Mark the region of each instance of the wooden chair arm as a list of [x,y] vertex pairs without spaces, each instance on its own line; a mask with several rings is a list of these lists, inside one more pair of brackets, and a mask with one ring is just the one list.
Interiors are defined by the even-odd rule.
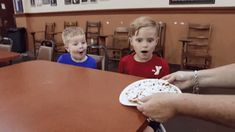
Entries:
[[179,39],[180,42],[184,42],[188,43],[193,41],[193,40],[185,38]]
[[33,32],[29,33],[34,37],[37,33],[44,33],[44,31],[35,31],[37,32]]
[[57,32],[53,33],[53,35],[63,34],[61,33],[63,32]]
[[31,32],[31,34],[42,33],[46,32],[44,31],[33,31],[35,32]]

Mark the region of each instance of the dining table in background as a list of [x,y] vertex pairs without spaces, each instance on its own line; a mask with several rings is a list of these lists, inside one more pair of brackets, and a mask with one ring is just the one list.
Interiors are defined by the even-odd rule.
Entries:
[[20,54],[18,53],[13,52],[9,51],[0,50],[0,62],[11,62],[11,61],[20,57]]
[[146,118],[134,107],[129,107],[121,105],[119,101],[119,95],[124,88],[129,84],[143,78],[111,72],[73,66],[47,61],[34,60],[13,65],[6,67],[0,68],[0,131],[3,132],[134,132],[142,125]]

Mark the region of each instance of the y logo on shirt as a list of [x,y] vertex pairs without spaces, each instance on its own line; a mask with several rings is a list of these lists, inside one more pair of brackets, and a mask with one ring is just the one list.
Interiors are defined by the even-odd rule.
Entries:
[[154,75],[159,75],[162,68],[162,66],[155,66],[155,69],[152,69],[152,72],[154,72]]

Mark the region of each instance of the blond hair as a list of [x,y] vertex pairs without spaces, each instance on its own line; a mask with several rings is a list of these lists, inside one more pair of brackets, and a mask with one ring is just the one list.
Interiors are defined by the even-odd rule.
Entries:
[[156,21],[151,18],[151,17],[146,16],[142,16],[140,17],[135,19],[130,25],[129,37],[130,36],[132,36],[137,35],[139,30],[144,27],[149,27],[156,28],[156,35],[158,34],[158,30],[159,26]]
[[85,33],[83,29],[79,27],[73,26],[71,27],[69,27],[65,28],[63,32],[62,33],[62,39],[64,44],[67,45],[68,44],[70,39],[76,36],[80,35],[84,35],[85,37]]

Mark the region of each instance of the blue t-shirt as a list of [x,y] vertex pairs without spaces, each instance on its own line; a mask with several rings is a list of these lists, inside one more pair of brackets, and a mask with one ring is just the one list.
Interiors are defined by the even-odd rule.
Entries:
[[64,64],[69,64],[71,65],[84,67],[96,69],[97,68],[96,61],[95,59],[87,55],[87,60],[83,62],[77,62],[73,61],[70,54],[68,53],[64,53],[66,54],[62,54],[58,59],[57,62]]

